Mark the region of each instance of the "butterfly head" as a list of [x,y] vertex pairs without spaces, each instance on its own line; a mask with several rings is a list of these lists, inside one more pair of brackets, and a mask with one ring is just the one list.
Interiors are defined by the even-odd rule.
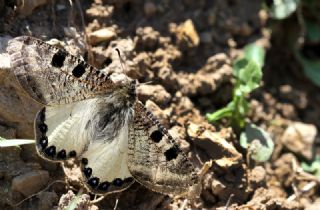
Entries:
[[121,98],[123,98],[131,104],[132,104],[135,102],[136,98],[136,92],[137,80],[132,79],[125,74],[123,73],[119,73],[115,72],[110,75],[110,78],[114,84],[115,84],[119,91],[117,92],[120,94]]

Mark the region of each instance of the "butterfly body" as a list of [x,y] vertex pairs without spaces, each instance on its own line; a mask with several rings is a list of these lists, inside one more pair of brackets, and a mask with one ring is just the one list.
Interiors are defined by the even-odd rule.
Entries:
[[70,158],[75,158],[81,162],[84,181],[89,190],[98,194],[105,194],[124,190],[136,181],[155,191],[170,194],[179,194],[187,192],[189,188],[197,184],[197,177],[193,166],[168,132],[148,110],[137,100],[136,93],[137,82],[122,73],[104,73],[87,64],[79,58],[73,56],[62,50],[31,37],[17,37],[9,42],[7,50],[11,56],[13,70],[20,84],[33,99],[42,104],[43,108],[39,111],[35,119],[36,148],[40,156],[51,161],[64,161]]

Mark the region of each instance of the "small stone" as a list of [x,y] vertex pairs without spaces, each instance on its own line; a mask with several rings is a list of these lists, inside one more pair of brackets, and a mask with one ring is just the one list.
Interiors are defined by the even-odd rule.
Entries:
[[152,2],[146,2],[144,5],[144,14],[145,12],[146,16],[150,16],[154,15],[157,11],[157,6]]
[[12,190],[17,191],[21,193],[26,197],[38,192],[48,183],[49,179],[49,174],[47,171],[41,170],[35,170],[37,171],[33,171],[14,177],[12,181],[12,187],[11,185]]
[[282,143],[286,147],[291,151],[309,160],[312,160],[313,156],[314,143],[316,138],[317,132],[317,127],[312,124],[307,124],[299,122],[292,122],[288,127],[281,138]]
[[178,26],[172,25],[170,27],[171,32],[175,33],[177,38],[177,43],[178,41],[179,45],[186,46],[190,48],[199,46],[200,40],[200,39],[195,27],[191,19],[188,19],[183,23]]
[[106,27],[108,28],[103,28],[95,31],[90,34],[89,33],[89,37],[90,43],[94,45],[104,41],[109,41],[116,37],[116,33],[113,27]]
[[242,160],[242,155],[235,149],[233,145],[228,142],[219,135],[219,133],[215,133],[209,130],[194,123],[190,122],[188,126],[187,131],[188,136],[192,138],[195,145],[203,149],[214,161],[218,165],[222,168],[226,169],[235,166],[239,166]]
[[149,99],[153,101],[157,104],[162,105],[166,105],[171,99],[171,95],[160,85],[152,85],[142,84],[137,87],[137,92],[140,100],[144,102],[148,100]]
[[226,186],[222,183],[216,179],[213,179],[211,185],[211,189],[213,194],[216,195],[220,194],[222,192],[226,189]]

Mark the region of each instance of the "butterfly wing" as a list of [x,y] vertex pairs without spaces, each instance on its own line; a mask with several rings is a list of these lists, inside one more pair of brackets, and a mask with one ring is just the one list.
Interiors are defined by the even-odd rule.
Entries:
[[38,152],[43,158],[54,161],[60,161],[65,160],[71,157],[77,157],[81,155],[89,144],[92,136],[92,131],[89,126],[92,115],[96,113],[96,108],[95,104],[99,99],[88,99],[82,101],[56,106],[48,106],[41,109],[37,114],[35,121],[35,129],[36,147]]
[[50,45],[36,38],[26,36],[22,36],[10,40],[8,44],[7,50],[11,57],[11,64],[15,75],[22,86],[33,99],[45,105],[51,105],[64,104],[89,98],[91,98],[100,93],[104,93],[112,88],[112,82],[109,77],[105,75],[98,70],[84,62],[83,60],[71,55],[65,51],[56,47]]
[[88,188],[93,192],[99,194],[104,194],[123,190],[130,186],[134,181],[128,169],[127,164],[128,124],[132,115],[130,109],[125,109],[123,104],[119,103],[111,96],[97,97],[92,99],[88,99],[63,105],[46,107],[38,112],[35,122],[36,143],[38,153],[44,158],[54,161],[63,161],[69,158],[74,157],[81,161],[82,170],[85,182]]
[[131,120],[132,116],[131,110],[116,110],[113,115],[108,115],[108,120],[116,119],[104,128],[103,134],[107,132],[107,130],[117,132],[113,135],[108,135],[108,138],[101,138],[104,140],[92,141],[87,150],[82,156],[82,170],[84,173],[86,179],[87,187],[93,192],[97,194],[104,194],[121,191],[129,187],[134,181],[132,176],[129,171],[127,163],[128,159],[128,124]]
[[167,131],[150,112],[146,110],[140,102],[136,102],[134,109],[134,119],[129,129],[128,164],[130,172],[135,179],[139,182],[152,190],[167,194],[182,194],[187,192],[189,188],[197,183],[197,176],[191,163],[180,149],[171,136]]

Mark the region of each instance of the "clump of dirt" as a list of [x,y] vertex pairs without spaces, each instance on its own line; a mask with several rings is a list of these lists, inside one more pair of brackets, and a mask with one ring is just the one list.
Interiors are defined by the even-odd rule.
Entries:
[[[192,199],[185,197],[171,197],[150,191],[138,183],[134,184],[126,191],[110,195],[93,205],[93,195],[85,194],[78,198],[77,209],[223,209],[227,206],[231,209],[299,209],[319,207],[319,182],[314,176],[303,171],[300,166],[301,161],[312,160],[315,154],[314,145],[319,138],[317,131],[320,127],[320,96],[315,94],[319,89],[306,80],[292,60],[292,55],[283,48],[279,54],[279,46],[269,44],[276,43],[265,30],[268,16],[261,6],[261,1],[250,2],[230,0],[211,1],[207,0],[150,1],[140,0],[47,1],[43,0],[0,1],[0,32],[5,35],[0,37],[0,54],[4,53],[5,45],[10,38],[22,35],[31,35],[63,48],[75,55],[80,56],[102,71],[111,71],[124,72],[138,81],[137,96],[168,130],[199,171],[203,170],[201,182],[202,190],[200,196]],[[77,197],[75,192],[81,188],[78,178],[80,172],[74,163],[66,163],[62,169],[59,164],[48,162],[38,157],[33,144],[20,147],[0,148],[0,209],[64,209]],[[205,118],[205,114],[223,107],[231,100],[233,80],[232,71],[232,63],[238,55],[242,53],[241,48],[254,40],[262,43],[269,49],[265,63],[262,87],[253,93],[250,98],[251,109],[248,119],[268,131],[276,145],[271,159],[266,164],[249,164],[246,152],[239,144],[239,136],[223,120],[221,124],[210,125]],[[0,136],[7,138],[33,138],[33,124],[34,116],[41,106],[31,99],[20,87],[9,69],[0,70]],[[116,48],[120,50],[120,59],[117,53]]]

